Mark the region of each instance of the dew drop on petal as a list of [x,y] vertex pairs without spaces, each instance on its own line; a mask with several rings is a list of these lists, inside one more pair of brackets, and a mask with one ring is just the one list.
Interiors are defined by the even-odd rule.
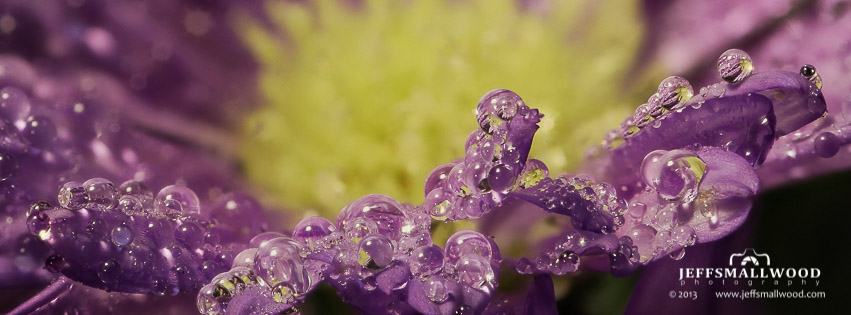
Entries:
[[196,215],[200,214],[200,201],[197,195],[188,187],[180,185],[170,185],[160,190],[157,195],[154,204],[157,213],[170,216],[175,216]]
[[358,262],[364,267],[368,269],[382,269],[390,264],[393,260],[393,247],[390,239],[383,235],[379,234],[373,234],[361,239],[359,246],[359,257]]
[[210,315],[214,315],[223,314],[224,310],[222,304],[215,298],[219,295],[215,292],[217,292],[217,288],[215,284],[210,284],[201,288],[200,292],[199,292],[197,297],[196,304],[198,309],[201,314]]
[[130,244],[133,240],[133,232],[131,228],[124,225],[119,225],[112,229],[111,234],[111,238],[113,243],[118,246],[126,246]]
[[128,180],[120,185],[118,189],[121,196],[132,196],[136,198],[143,203],[141,204],[147,206],[152,206],[153,197],[153,193],[149,187],[142,182],[134,180]]
[[76,210],[84,208],[88,203],[88,195],[84,186],[77,182],[66,182],[61,188],[58,195],[58,199],[60,206],[72,210]]
[[632,239],[633,243],[638,249],[638,251],[640,262],[646,262],[653,258],[655,249],[654,242],[657,232],[655,229],[647,225],[640,224],[629,228],[624,235],[629,237]]
[[[658,103],[658,106],[669,110],[675,107],[676,105],[687,102],[691,99],[694,93],[691,84],[684,78],[677,76],[670,76],[662,81],[657,89],[656,98],[654,103]],[[651,116],[656,116],[658,115],[651,112]],[[649,100],[647,104],[652,104]]]
[[453,264],[464,255],[469,254],[476,254],[488,258],[492,258],[492,250],[490,241],[485,236],[478,232],[469,230],[465,230],[454,233],[447,241],[445,250],[447,261],[451,264]]
[[813,139],[815,152],[819,157],[828,158],[832,157],[837,154],[840,148],[841,144],[839,137],[834,134],[830,132],[823,132]]
[[729,49],[720,56],[717,62],[717,69],[722,79],[728,82],[733,83],[741,82],[753,72],[754,68],[753,62],[747,53],[739,49]]
[[491,282],[495,281],[495,275],[493,270],[491,267],[488,259],[480,255],[471,253],[463,256],[458,260],[455,266],[459,282],[474,288],[479,288],[484,286]]
[[88,208],[99,210],[107,210],[115,207],[118,201],[118,190],[111,181],[101,178],[92,178],[83,183],[83,186],[86,190],[88,197]]
[[416,248],[411,254],[409,261],[409,267],[411,272],[414,276],[421,277],[433,274],[441,270],[444,264],[444,258],[443,251],[438,247],[434,245],[429,245]]
[[435,303],[441,303],[447,300],[449,294],[448,289],[446,285],[445,280],[438,276],[432,276],[426,280],[426,295],[429,300]]

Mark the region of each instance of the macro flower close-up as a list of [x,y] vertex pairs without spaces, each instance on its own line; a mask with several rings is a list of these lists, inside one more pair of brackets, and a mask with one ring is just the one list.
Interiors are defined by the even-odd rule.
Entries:
[[0,313],[15,314],[783,314],[838,312],[847,277],[848,237],[841,225],[851,204],[851,67],[851,3],[844,0],[634,0],[572,1],[538,0],[369,1],[365,0],[186,0],[182,1],[2,0],[0,7],[0,212]]

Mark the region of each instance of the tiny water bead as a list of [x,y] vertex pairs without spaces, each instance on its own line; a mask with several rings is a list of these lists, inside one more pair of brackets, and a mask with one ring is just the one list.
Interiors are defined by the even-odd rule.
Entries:
[[131,228],[127,226],[123,225],[118,225],[112,229],[111,234],[111,238],[113,243],[117,246],[126,246],[130,244],[133,240],[133,232]]
[[197,195],[192,190],[185,186],[179,185],[171,185],[165,187],[159,191],[154,201],[154,207],[159,214],[170,216],[183,216],[200,215],[200,201]]
[[840,138],[833,133],[829,132],[823,132],[814,138],[814,147],[815,153],[819,156],[823,158],[828,158],[832,157],[837,154],[839,150],[842,145]]
[[807,64],[800,69],[799,73],[812,83],[815,84],[818,89],[821,89],[823,85],[823,82],[819,74],[814,66]]
[[143,205],[141,200],[135,196],[131,195],[125,195],[119,198],[118,203],[117,209],[127,215],[135,215],[142,214],[144,209]]
[[[674,109],[679,104],[687,102],[693,97],[693,89],[690,83],[684,78],[676,76],[670,76],[661,82],[654,97],[647,103],[650,105],[655,105],[668,110]],[[654,117],[659,115],[652,112],[649,114]]]
[[737,83],[742,81],[752,73],[754,69],[753,62],[747,53],[739,49],[729,49],[720,56],[717,62],[717,69],[720,75],[723,80],[732,83]]

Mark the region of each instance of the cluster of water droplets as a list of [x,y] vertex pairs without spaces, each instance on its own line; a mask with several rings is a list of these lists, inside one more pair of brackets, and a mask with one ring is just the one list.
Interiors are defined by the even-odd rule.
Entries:
[[493,90],[485,95],[478,103],[476,114],[480,129],[472,133],[468,138],[465,146],[466,154],[463,160],[437,167],[429,175],[425,185],[425,207],[434,219],[450,221],[472,218],[478,218],[500,204],[507,194],[534,181],[547,171],[541,168],[542,162],[529,167],[526,160],[533,135],[541,116],[536,109],[530,109],[517,94],[508,90]]
[[[459,231],[450,238],[443,249],[432,243],[429,230],[432,220],[422,208],[402,204],[384,195],[368,195],[348,205],[342,210],[335,223],[320,217],[308,217],[298,223],[291,234],[268,232],[257,235],[250,242],[249,248],[236,255],[231,270],[216,276],[211,283],[201,289],[198,298],[198,309],[206,315],[244,311],[249,308],[254,311],[297,312],[297,304],[319,283],[326,281],[334,287],[345,301],[367,312],[413,309],[426,314],[434,307],[445,304],[460,308],[472,308],[464,303],[464,294],[490,295],[496,286],[496,277],[501,258],[495,244],[492,240],[475,231]],[[266,303],[241,303],[246,298],[261,299]]]
[[[130,180],[118,186],[103,178],[93,178],[82,183],[70,182],[63,185],[58,194],[59,207],[54,207],[47,202],[35,203],[28,214],[27,225],[31,233],[50,246],[54,254],[47,259],[45,267],[52,272],[57,272],[90,286],[107,290],[134,293],[175,294],[194,290],[229,266],[242,238],[231,233],[233,223],[207,220],[210,213],[236,212],[251,216],[261,211],[256,203],[248,202],[241,195],[227,194],[205,214],[201,212],[201,206],[198,196],[186,186],[172,185],[163,188],[156,195],[142,182]],[[259,232],[249,224],[239,227],[249,234]]]

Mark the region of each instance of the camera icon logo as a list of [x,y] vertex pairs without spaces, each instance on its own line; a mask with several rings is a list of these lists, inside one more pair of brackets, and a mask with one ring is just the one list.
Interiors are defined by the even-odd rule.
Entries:
[[770,258],[768,254],[762,253],[758,253],[752,248],[747,248],[741,253],[735,253],[730,256],[729,261],[729,266],[737,266],[744,267],[749,265],[754,266],[770,266]]

